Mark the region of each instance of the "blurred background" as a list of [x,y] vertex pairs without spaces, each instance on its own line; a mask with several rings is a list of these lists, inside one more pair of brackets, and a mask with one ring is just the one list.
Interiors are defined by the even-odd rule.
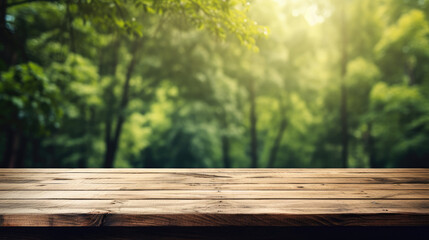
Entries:
[[86,0],[35,1],[30,0],[3,0],[0,4],[0,163],[2,167],[288,167],[429,167],[429,0],[218,0],[173,0],[169,1],[139,0],[120,1]]

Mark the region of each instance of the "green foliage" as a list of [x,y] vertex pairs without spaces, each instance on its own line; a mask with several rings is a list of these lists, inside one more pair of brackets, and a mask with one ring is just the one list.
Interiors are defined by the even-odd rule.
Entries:
[[[402,81],[404,68],[407,76],[407,82],[414,83],[415,80],[413,75],[419,65],[424,61],[428,61],[429,57],[429,25],[423,12],[418,10],[412,10],[405,14],[392,26],[385,31],[380,41],[376,46],[375,49],[381,62],[381,66],[391,79],[390,81],[398,83]],[[402,68],[392,68],[391,66],[399,64],[403,66]]]
[[[9,54],[11,61],[2,60],[0,86],[0,156],[7,156],[14,137],[21,137],[20,149],[25,152],[22,166],[34,167],[103,167],[108,154],[114,155],[114,167],[249,167],[254,154],[251,138],[254,129],[256,137],[256,156],[259,167],[341,167],[341,101],[342,83],[346,94],[348,154],[348,166],[353,167],[428,167],[429,150],[429,1],[389,0],[385,1],[361,0],[338,1],[332,0],[279,1],[275,0],[174,0],[168,1],[146,0],[120,0],[32,1],[25,3],[9,0],[5,18],[9,39],[0,41],[0,51]],[[340,64],[345,55],[346,70],[343,77]],[[341,27],[342,5],[344,7],[345,31]],[[114,139],[118,139],[117,151],[112,154]],[[340,47],[344,36],[345,48]]]
[[62,114],[61,110],[58,103],[60,98],[58,87],[50,79],[46,77],[42,68],[34,63],[31,62],[15,66],[8,71],[1,74],[0,83],[0,108],[1,109],[0,126],[8,126],[12,128],[23,132],[26,134],[31,134],[40,135],[49,133],[51,129],[59,127],[59,120]]
[[101,101],[98,95],[99,88],[98,83],[98,74],[97,69],[90,60],[76,54],[68,54],[67,58],[64,63],[53,63],[48,69],[49,78],[61,89],[61,94],[74,105],[83,104],[89,107],[101,104]]
[[381,74],[376,65],[362,58],[358,58],[349,62],[347,69],[346,83],[347,87],[352,93],[348,100],[349,108],[354,114],[361,115],[365,114],[368,110],[369,106],[369,94],[375,83],[379,81],[381,77]]
[[244,46],[257,50],[255,43],[255,36],[268,35],[268,28],[259,25],[254,21],[247,17],[246,12],[248,11],[249,5],[246,0],[233,0],[229,1],[205,0],[174,0],[172,1],[153,1],[152,7],[158,12],[166,13],[177,12],[183,16],[186,16],[192,24],[196,26],[200,29],[206,28],[220,38],[225,39],[228,32],[236,36]]
[[392,159],[388,166],[427,166],[426,157],[428,153],[427,144],[429,143],[428,126],[428,116],[429,107],[428,100],[424,98],[417,87],[411,87],[404,85],[389,86],[384,83],[379,83],[372,89],[371,96],[372,121],[376,124],[374,130],[374,135],[378,140],[379,148],[385,151],[380,151],[381,159]]

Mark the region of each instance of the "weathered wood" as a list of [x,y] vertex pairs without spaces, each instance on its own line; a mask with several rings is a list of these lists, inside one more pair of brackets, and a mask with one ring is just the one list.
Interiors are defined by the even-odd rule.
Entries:
[[304,200],[309,199],[402,199],[420,199],[429,200],[429,190],[349,190],[337,191],[333,190],[319,191],[285,190],[277,190],[182,190],[165,190],[161,191],[157,190],[135,191],[128,190],[124,191],[66,191],[62,190],[54,191],[0,191],[0,200],[9,199],[17,200],[18,199],[49,199],[53,200],[93,199],[106,200],[115,199],[128,200],[151,199],[157,199],[161,200],[166,199],[222,199],[226,200],[241,199],[300,199]]
[[394,190],[398,189],[405,190],[424,190],[429,189],[429,184],[323,184],[274,184],[266,183],[257,184],[212,183],[168,183],[170,184],[154,183],[149,184],[141,183],[117,184],[119,183],[105,184],[81,183],[47,183],[45,184],[21,182],[22,183],[0,183],[0,191],[16,190],[25,191],[59,191],[63,190],[72,191],[84,190],[99,191],[104,190],[108,191],[145,190],[222,190],[277,190],[281,191],[290,190],[298,190],[302,191],[311,190],[316,190],[320,191],[329,190],[334,190],[338,191],[345,190]]
[[0,226],[54,226],[59,227],[76,226],[251,226],[429,226],[429,169],[423,169],[9,169],[0,169]]
[[78,199],[74,200],[59,200],[40,199],[36,200],[0,200],[0,208],[2,213],[11,213],[24,210],[33,213],[62,213],[66,211],[73,214],[74,209],[85,209],[104,212],[129,213],[138,213],[143,210],[142,214],[151,214],[162,213],[167,214],[172,213],[176,214],[181,213],[254,213],[262,214],[267,213],[290,213],[296,209],[302,212],[307,212],[311,213],[314,209],[323,209],[326,213],[350,211],[350,213],[363,212],[367,209],[378,210],[385,212],[390,209],[408,209],[409,212],[420,213],[425,211],[429,211],[429,200],[379,200],[365,199],[354,200],[320,199],[315,200],[311,199],[301,199],[297,200],[283,199],[270,199],[272,200],[258,199],[222,200],[182,200],[174,199],[152,200],[82,200]]
[[178,215],[170,214],[143,215],[133,214],[52,214],[49,216],[45,214],[34,214],[25,216],[21,215],[9,215],[3,219],[4,223],[3,226],[40,227],[61,227],[65,226],[80,227],[120,227],[127,226],[140,227],[144,226],[149,227],[157,226],[172,227],[199,227],[206,226],[210,227],[241,226],[259,226],[270,227],[277,226],[281,227],[324,226],[389,226],[426,226],[428,219],[425,214],[405,214],[395,213],[387,214],[383,213],[375,214],[310,214],[301,213],[301,214],[214,214],[182,214]]
[[149,176],[148,177],[142,176],[132,177],[135,175],[116,177],[111,177],[107,176],[101,177],[91,177],[87,178],[73,177],[52,177],[24,176],[6,177],[0,178],[0,183],[38,183],[42,184],[73,183],[77,184],[88,183],[104,184],[119,183],[123,184],[140,183],[150,184],[157,183],[167,184],[176,183],[190,183],[195,184],[216,183],[227,184],[231,183],[248,184],[258,184],[267,183],[278,184],[285,183],[294,184],[315,183],[360,184],[383,184],[388,183],[392,184],[396,183],[401,184],[405,183],[412,184],[418,183],[429,184],[429,177],[353,177],[355,178],[347,177],[272,177],[250,178],[229,178],[205,177],[197,178],[190,176],[180,176],[160,175],[155,177]]

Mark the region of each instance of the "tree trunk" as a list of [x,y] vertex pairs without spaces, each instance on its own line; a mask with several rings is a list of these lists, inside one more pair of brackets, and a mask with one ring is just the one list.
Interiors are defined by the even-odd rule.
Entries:
[[2,167],[8,167],[9,163],[9,160],[12,153],[12,147],[14,139],[13,131],[11,129],[7,128],[5,131],[5,142],[6,140],[5,149],[3,154],[3,158]]
[[223,132],[221,138],[222,152],[222,156],[223,164],[224,168],[230,168],[231,166],[231,160],[229,155],[230,149],[230,144],[229,137],[224,133],[228,131],[228,122],[226,110],[223,108],[220,116],[219,117],[220,122]]
[[[111,158],[112,154],[111,155],[112,148],[111,137],[113,117],[113,111],[115,99],[114,98],[114,90],[113,92],[114,85],[110,84],[106,91],[107,93],[107,106],[105,124],[105,144],[106,150],[104,162],[104,167],[112,166],[111,162],[114,162]],[[113,61],[107,62],[108,67],[105,67],[105,63],[103,58],[100,58],[99,68],[99,72],[100,76],[105,75],[115,75],[119,59],[120,38],[118,37],[113,43],[111,47],[114,50],[112,60]],[[99,54],[104,55],[105,54]]]
[[90,122],[91,116],[89,120],[87,120],[86,114],[86,110],[84,106],[81,106],[81,116],[83,116],[83,120],[82,127],[81,126],[82,131],[81,136],[84,136],[84,139],[81,144],[80,149],[80,157],[78,161],[78,167],[81,168],[86,168],[87,166],[87,162],[90,145],[91,145],[90,140]]
[[347,94],[345,80],[347,69],[347,40],[346,25],[345,8],[344,3],[342,0],[341,19],[341,110],[340,108],[341,116],[341,140],[342,146],[341,157],[342,167],[347,168],[348,166],[348,127],[347,118],[348,120],[347,111]]
[[48,168],[57,168],[61,167],[62,163],[61,158],[57,158],[56,151],[56,147],[53,147],[55,146],[51,144],[46,151],[50,153],[49,154],[50,157],[46,159],[50,159],[48,160],[46,166],[47,164]]
[[[2,46],[0,50],[0,57],[3,61],[5,65],[6,69],[11,66],[17,64],[20,60],[20,53],[26,62],[27,61],[25,41],[26,37],[22,40],[16,39],[13,32],[8,29],[6,20],[7,12],[7,8],[11,6],[18,5],[10,2],[8,6],[7,0],[0,0],[0,42]],[[26,35],[26,30],[24,27],[24,35]]]
[[8,168],[12,168],[16,167],[17,160],[18,160],[20,145],[20,136],[17,132],[13,131],[11,149],[11,153],[8,160],[7,161],[7,166]]
[[11,61],[13,50],[13,48],[11,44],[11,32],[7,29],[6,22],[7,4],[8,0],[1,0],[0,3],[0,39],[1,45],[3,45],[1,50],[0,51],[0,55],[2,59],[6,65],[6,68],[11,65]]
[[374,139],[372,135],[372,124],[370,121],[367,125],[367,149],[369,157],[369,161],[370,165],[371,168],[378,167],[376,163],[375,151],[374,146]]
[[276,136],[275,140],[270,152],[268,166],[266,167],[271,168],[273,168],[275,163],[275,162],[279,147],[280,147],[281,141],[287,125],[287,122],[283,115],[282,118],[279,129]]
[[81,149],[81,155],[78,161],[78,168],[86,168],[87,166],[87,162],[88,154],[87,156],[86,146],[82,146]]
[[143,164],[142,164],[144,168],[155,168],[157,166],[153,157],[153,151],[152,147],[149,146],[149,147],[145,149],[143,153],[144,155],[143,160]]
[[222,136],[221,140],[222,146],[222,156],[223,160],[224,168],[230,168],[231,166],[231,162],[229,154],[230,149],[230,145],[229,140],[227,136]]
[[6,28],[6,16],[7,6],[7,2],[6,0],[2,0],[1,2],[0,0],[0,28],[2,28],[2,30]]
[[28,138],[25,136],[21,135],[20,137],[20,141],[17,155],[15,167],[17,168],[21,168],[25,167],[24,163],[25,159],[25,155],[28,141]]
[[267,167],[271,168],[274,167],[275,162],[279,147],[280,147],[281,141],[285,130],[287,126],[287,121],[285,117],[285,108],[283,104],[283,98],[282,94],[280,94],[278,100],[279,106],[279,110],[280,120],[281,118],[279,129],[278,131],[272,147],[270,151],[270,153]]
[[256,127],[257,129],[256,123],[257,125],[256,108],[256,99],[255,88],[255,84],[254,80],[250,80],[249,91],[250,111],[250,127],[251,141],[250,145],[251,161],[251,167],[253,168],[257,168],[258,166],[257,136]]
[[40,150],[40,139],[37,138],[33,138],[32,141],[32,160],[33,164],[39,167],[40,162],[40,158],[39,154]]
[[112,168],[114,164],[114,159],[117,151],[121,133],[122,131],[123,124],[126,118],[125,111],[129,101],[129,92],[130,80],[131,78],[138,60],[138,50],[140,49],[141,41],[136,40],[133,45],[132,51],[133,55],[127,69],[125,81],[123,87],[122,95],[121,100],[118,111],[118,119],[117,119],[114,133],[113,138],[109,140],[109,145],[108,143],[107,148],[104,167],[107,168]]
[[106,151],[105,156],[104,168],[112,168],[113,166],[113,160],[114,162],[112,151],[113,147],[112,146],[112,142],[110,141],[106,143],[106,147],[107,147]]
[[109,162],[112,162],[111,157],[111,148],[112,150],[111,144],[111,140],[112,122],[112,118],[113,118],[111,109],[112,105],[110,103],[109,105],[106,113],[106,117],[105,136],[105,144],[106,150],[104,163],[104,167],[107,167],[113,165]]

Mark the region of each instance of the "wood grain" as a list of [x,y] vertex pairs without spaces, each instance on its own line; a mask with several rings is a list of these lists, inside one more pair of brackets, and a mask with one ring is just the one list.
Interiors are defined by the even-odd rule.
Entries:
[[32,199],[36,200],[41,199],[66,199],[70,200],[81,199],[94,199],[107,200],[111,199],[132,200],[153,199],[151,200],[176,199],[188,200],[197,199],[222,199],[226,200],[243,199],[298,199],[302,200],[309,199],[420,199],[429,200],[429,190],[398,190],[394,191],[390,190],[349,190],[337,191],[333,190],[319,191],[285,190],[195,190],[191,191],[187,190],[158,190],[136,191],[131,190],[115,191],[66,191],[62,190],[54,191],[0,191],[0,200],[8,199],[19,200]]
[[143,226],[147,227],[168,226],[293,226],[429,226],[429,169],[424,169],[0,169],[0,226],[23,227],[21,226],[56,227],[81,226]]
[[327,184],[323,183],[309,184],[272,184],[266,183],[256,184],[245,184],[227,183],[223,184],[219,183],[171,183],[167,184],[159,183],[150,183],[152,184],[138,183],[120,184],[116,183],[108,184],[80,183],[47,183],[43,184],[30,182],[24,182],[20,183],[0,183],[0,191],[8,191],[12,190],[27,191],[39,191],[43,190],[52,191],[59,191],[63,190],[72,191],[80,191],[85,190],[96,191],[111,190],[113,191],[142,190],[214,190],[278,190],[282,191],[289,190],[298,190],[302,191],[311,190],[323,191],[328,190],[404,190],[425,190],[429,189],[429,184]]

